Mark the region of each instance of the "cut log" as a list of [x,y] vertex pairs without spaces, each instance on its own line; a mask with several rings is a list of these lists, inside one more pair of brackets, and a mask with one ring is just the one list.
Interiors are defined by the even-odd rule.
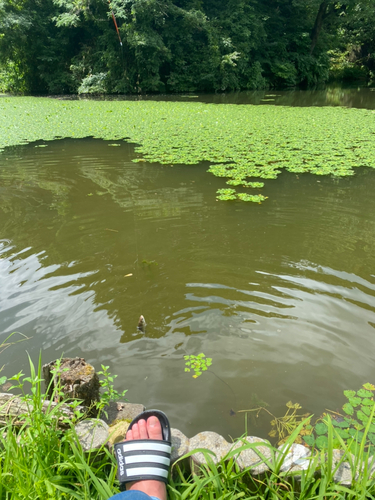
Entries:
[[[15,395],[7,393],[0,393],[0,425],[5,425],[10,422],[16,426],[20,426],[24,424],[25,417],[29,415],[33,410],[33,406],[31,402],[25,402],[19,397]],[[75,418],[75,414],[72,408],[67,403],[57,403],[45,400],[42,405],[41,409],[43,413],[50,412],[59,404],[59,410],[55,417],[58,418],[58,427],[65,428],[69,427],[69,422]],[[74,411],[80,411],[83,415],[88,410],[82,406],[78,406]]]

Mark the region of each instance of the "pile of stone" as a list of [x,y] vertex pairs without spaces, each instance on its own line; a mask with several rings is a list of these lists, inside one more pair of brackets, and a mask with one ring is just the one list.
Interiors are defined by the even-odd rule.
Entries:
[[[54,402],[45,401],[46,408],[51,404],[56,405],[60,396],[66,402],[63,406],[64,415],[61,421],[62,428],[67,418],[75,416],[69,405],[69,399],[80,399],[85,404],[78,409],[88,417],[76,424],[75,429],[83,450],[94,455],[105,448],[112,451],[113,445],[124,440],[130,422],[146,408],[142,405],[123,402],[112,402],[93,418],[95,404],[100,398],[100,383],[94,368],[82,358],[66,358],[59,361],[57,366],[55,361],[43,367],[47,393],[56,398]],[[216,464],[230,453],[238,449],[234,457],[240,469],[249,469],[249,473],[255,476],[266,474],[272,466],[274,455],[269,442],[261,438],[249,436],[230,444],[219,434],[209,431],[202,432],[189,439],[180,430],[172,428],[172,464],[191,452],[190,458],[184,460],[184,465],[194,471],[206,463],[206,454],[194,450],[205,449]],[[300,444],[294,444],[288,449],[279,446],[277,459],[282,459],[281,471],[294,474],[309,468],[311,453],[310,449]],[[24,403],[14,395],[0,392],[0,422],[11,416],[15,423],[25,411]],[[333,480],[345,486],[350,486],[352,482],[352,471],[348,461],[343,461],[343,450],[333,450],[332,466],[334,471]],[[59,379],[59,397],[53,389]]]
[[[172,428],[172,454],[171,458],[172,464],[197,449],[204,449],[208,451],[211,458],[215,464],[224,458],[231,452],[239,449],[238,454],[233,455],[240,469],[249,469],[250,474],[257,476],[267,473],[272,466],[273,456],[269,442],[261,438],[249,436],[234,443],[229,443],[219,434],[209,431],[202,432],[189,439],[180,430]],[[118,411],[115,415],[114,424],[109,425],[102,419],[87,419],[76,425],[76,430],[83,448],[87,452],[101,449],[105,446],[111,450],[113,444],[124,440],[129,423],[134,417],[145,409],[143,405],[124,403],[115,403],[118,407]],[[300,444],[294,444],[287,450],[280,446],[278,451],[283,458],[281,472],[297,473],[309,468],[311,453],[310,449]],[[333,477],[336,482],[344,486],[350,486],[352,482],[352,474],[349,462],[345,461],[341,463],[344,452],[340,450],[333,450],[332,466],[334,473]],[[201,451],[191,454],[190,459],[184,460],[184,465],[194,471],[206,463],[206,456]]]

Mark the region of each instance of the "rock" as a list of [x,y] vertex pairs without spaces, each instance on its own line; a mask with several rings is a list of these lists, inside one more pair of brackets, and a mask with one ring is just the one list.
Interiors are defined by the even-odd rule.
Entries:
[[127,431],[130,424],[130,422],[126,420],[120,420],[122,421],[118,421],[109,427],[109,440],[108,442],[110,446],[113,446],[114,444],[125,440],[126,434]]
[[[334,472],[333,478],[335,482],[343,486],[351,486],[353,477],[352,472],[349,461],[342,461],[345,454],[345,458],[349,458],[347,454],[342,450],[333,449],[333,453],[332,460],[332,473],[337,468],[336,472]],[[351,453],[351,459],[353,464],[355,462],[355,458]]]
[[140,404],[133,404],[119,401],[117,402],[110,402],[102,411],[100,417],[109,425],[119,420],[128,420],[131,422],[134,418],[145,410],[144,406]]
[[[57,361],[53,361],[43,366],[43,373],[46,389],[50,398],[54,398],[54,401],[59,401],[67,399],[78,399],[82,401],[82,405],[91,408],[95,402],[99,401],[100,397],[99,391],[100,387],[99,379],[93,366],[85,362],[85,359],[76,357],[78,358],[65,358],[58,360],[59,366],[56,373],[53,373],[57,365]],[[63,396],[58,396],[54,390],[56,388],[57,382],[59,382]]]
[[105,445],[107,444],[109,437],[109,429],[107,424],[103,420],[99,419],[86,419],[76,425],[75,428],[79,441],[82,447],[85,452],[97,450],[101,449]]
[[[214,462],[215,463],[219,462],[230,450],[231,446],[223,437],[218,434],[214,432],[209,431],[205,431],[198,434],[190,439],[189,448],[189,452],[190,452],[198,448],[202,448],[213,452],[215,455],[209,454]],[[198,452],[191,456],[194,463],[198,465],[206,464],[206,458],[202,452]]]
[[189,440],[182,432],[177,429],[172,428],[171,431],[172,439],[172,443],[171,462],[172,464],[184,455],[189,452]]
[[247,436],[244,441],[239,441],[233,446],[233,450],[241,447],[247,444],[255,445],[252,447],[244,450],[239,453],[236,460],[241,469],[250,468],[249,472],[253,475],[259,475],[264,473],[269,470],[267,463],[272,462],[272,454],[269,446],[257,444],[262,443],[271,444],[267,441],[257,437],[251,437]]
[[[310,460],[307,458],[311,456],[311,451],[306,447],[300,444],[292,444],[283,460],[283,463],[280,469],[283,472],[289,471],[292,472],[296,472],[304,470],[307,470],[310,464]],[[282,458],[278,456],[286,452],[287,447],[286,445],[282,445],[278,448],[279,452],[276,458]]]

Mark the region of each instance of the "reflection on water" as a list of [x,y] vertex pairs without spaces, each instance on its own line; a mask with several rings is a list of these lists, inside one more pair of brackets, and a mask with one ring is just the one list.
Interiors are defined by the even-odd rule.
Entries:
[[[263,189],[269,199],[262,205],[215,202],[215,192],[224,182],[206,173],[207,165],[166,167],[132,162],[134,147],[120,141],[116,148],[101,140],[56,140],[43,148],[27,145],[5,151],[0,168],[0,328],[3,340],[11,331],[19,331],[33,339],[7,350],[1,359],[7,376],[27,367],[25,348],[35,361],[41,349],[44,363],[59,356],[83,356],[97,368],[106,363],[117,376],[117,389],[129,388],[128,399],[167,411],[174,425],[190,435],[205,428],[234,436],[244,432],[244,416],[236,411],[248,408],[255,396],[271,404],[271,410],[279,415],[288,399],[301,403],[305,410],[319,414],[327,407],[334,409],[343,405],[342,390],[375,381],[372,355],[375,345],[375,171],[362,169],[354,177],[336,180],[308,175],[283,174]],[[184,355],[201,352],[213,358],[213,366],[197,380],[184,372]],[[251,433],[266,436],[269,424],[261,419],[258,428],[249,428]],[[136,330],[140,314],[146,315],[146,334]]]
[[[305,107],[308,106],[339,106],[368,109],[375,109],[375,87],[370,88],[358,87],[344,88],[341,86],[331,85],[322,89],[316,90],[301,90],[297,89],[283,90],[245,91],[210,94],[202,94],[198,95],[190,94],[163,95],[119,96],[114,97],[106,96],[99,98],[95,96],[90,99],[119,100],[129,100],[176,101],[199,102],[221,104],[243,104],[266,105],[275,105]],[[59,98],[76,99],[88,99],[88,96],[80,97],[65,96]]]

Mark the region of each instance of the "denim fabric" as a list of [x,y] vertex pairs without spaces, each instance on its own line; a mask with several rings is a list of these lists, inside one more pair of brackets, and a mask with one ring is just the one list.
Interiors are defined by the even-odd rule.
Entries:
[[160,500],[156,497],[152,496],[150,496],[140,491],[134,490],[130,490],[132,491],[125,491],[117,494],[109,498],[111,499],[108,500],[151,500],[149,499],[156,500]]

